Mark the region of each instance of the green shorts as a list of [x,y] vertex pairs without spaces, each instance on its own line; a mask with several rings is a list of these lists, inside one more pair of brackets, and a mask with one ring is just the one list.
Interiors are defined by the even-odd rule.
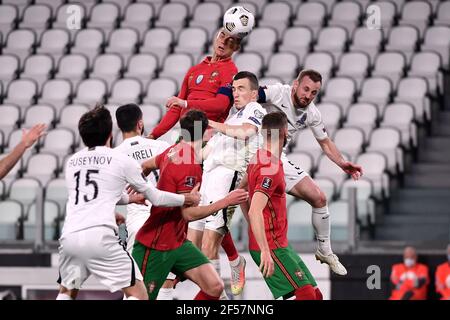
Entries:
[[[298,254],[289,246],[288,247],[275,249],[271,250],[275,268],[272,276],[268,278],[264,278],[275,299],[288,296],[297,289],[307,285],[318,286],[314,278]],[[253,259],[258,266],[260,265],[260,251],[252,251],[251,249],[250,253]]]
[[140,269],[142,274],[144,283],[148,291],[149,299],[154,300],[157,296],[160,289],[166,279],[169,272],[172,272],[178,276],[182,276],[187,271],[210,262],[206,256],[194,245],[190,241],[186,240],[181,246],[175,249],[166,251],[161,251],[149,248],[136,241],[133,247],[132,255]]

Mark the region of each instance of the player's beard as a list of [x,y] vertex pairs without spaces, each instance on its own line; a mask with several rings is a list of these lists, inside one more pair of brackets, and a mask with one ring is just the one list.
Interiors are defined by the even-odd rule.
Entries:
[[306,104],[302,103],[299,97],[295,94],[293,95],[294,99],[294,104],[296,108],[302,108],[302,109],[306,108],[308,104]]

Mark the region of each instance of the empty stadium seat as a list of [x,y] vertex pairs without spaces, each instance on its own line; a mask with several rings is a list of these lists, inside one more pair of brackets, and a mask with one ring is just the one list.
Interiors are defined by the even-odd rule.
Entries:
[[253,30],[248,37],[245,47],[245,52],[257,52],[262,55],[264,59],[264,63],[267,64],[269,58],[274,50],[277,40],[276,30],[270,27],[260,27]]
[[75,39],[74,44],[71,49],[71,53],[79,53],[85,55],[88,59],[90,65],[93,63],[94,59],[101,51],[104,44],[105,38],[104,34],[101,30],[97,29],[82,29],[77,32]]
[[152,78],[153,79],[158,68],[158,61],[157,57],[153,54],[147,53],[142,54],[137,54],[130,57],[124,77],[134,78],[139,80],[143,88],[147,88],[147,87]]
[[[60,217],[58,204],[55,202],[46,200],[43,204],[43,218],[44,236],[44,240],[58,240],[59,235],[57,226],[58,222],[58,218]],[[34,240],[36,236],[36,224],[37,216],[36,209],[36,204],[32,204],[28,210],[27,216],[24,222],[24,240]]]
[[33,105],[27,108],[24,118],[24,122],[22,126],[30,128],[35,125],[40,123],[44,123],[50,128],[52,127],[56,119],[57,114],[55,108],[49,105]]
[[186,25],[186,20],[188,17],[188,7],[183,3],[165,3],[162,7],[159,13],[159,17],[155,24],[156,27],[166,27],[170,29],[174,34],[178,34],[181,29]]
[[158,66],[162,67],[165,56],[169,54],[171,46],[174,40],[174,36],[172,31],[167,28],[152,28],[146,32],[143,43],[140,49],[140,53],[151,53],[155,55],[158,59]]
[[414,26],[405,25],[392,28],[389,35],[388,42],[384,48],[388,51],[398,51],[402,52],[405,56],[408,63],[410,62],[413,54],[416,50],[418,45],[419,37],[419,30]]
[[17,127],[21,119],[21,111],[19,107],[15,105],[9,104],[10,105],[6,104],[4,105],[0,105],[1,114],[0,121],[0,129],[7,138],[11,132]]
[[261,19],[258,22],[259,27],[268,27],[275,28],[278,36],[281,36],[289,24],[291,18],[292,12],[291,6],[285,2],[271,2],[264,6]]
[[63,79],[53,79],[45,82],[43,86],[42,93],[39,99],[38,98],[38,103],[43,104],[49,104],[53,106],[59,111],[63,106],[67,105],[71,97],[72,93],[72,87],[71,83],[67,80]]
[[352,43],[349,48],[351,52],[355,52],[360,51],[365,53],[369,56],[371,65],[374,64],[376,56],[381,49],[382,44],[383,40],[383,34],[381,30],[374,29],[374,30],[369,29],[364,26],[356,29],[353,36]]
[[385,155],[387,160],[387,170],[395,175],[402,173],[404,171],[403,152],[401,148],[401,136],[399,131],[395,128],[378,128],[373,131],[370,140],[369,144],[366,150],[379,152]]
[[[26,172],[23,177],[32,177],[38,179],[43,186],[50,180],[55,177],[58,170],[58,161],[57,156],[52,154],[38,153],[40,154],[35,154],[31,156],[28,160],[26,167]],[[45,162],[45,166],[41,165]]]
[[119,55],[122,57],[123,61],[127,61],[131,55],[135,52],[138,44],[139,38],[137,31],[129,28],[120,28],[122,29],[117,29],[111,32],[108,44],[108,47],[104,48],[106,53],[114,53]]
[[54,78],[65,79],[70,81],[72,85],[72,88],[76,88],[80,81],[85,78],[89,67],[89,61],[87,57],[81,54],[68,54],[70,55],[65,55],[60,59],[57,72]]
[[373,194],[377,199],[381,200],[390,196],[390,189],[389,178],[387,172],[387,160],[386,156],[381,153],[377,152],[367,152],[358,156],[356,162],[364,168],[364,178],[368,179],[372,182],[373,188]]
[[18,238],[19,230],[18,225],[19,227],[19,220],[23,218],[24,214],[23,213],[23,207],[19,202],[11,200],[7,200],[3,201],[0,201],[0,212],[3,212],[0,216],[0,240],[14,240]]
[[[11,169],[6,176],[2,178],[2,180],[5,184],[5,187],[8,187],[11,182],[16,179],[21,169],[22,169],[23,161],[25,154],[21,157],[23,158],[17,162]],[[5,150],[5,152],[4,154],[0,154],[0,160],[6,157],[9,150]],[[17,145],[15,144],[12,146],[14,147]],[[31,151],[27,151],[28,153]]]
[[269,60],[268,65],[267,71],[265,73],[266,76],[271,76],[281,78],[283,83],[290,83],[293,79],[297,77],[298,64],[299,65],[297,56],[293,53],[289,52],[280,52],[272,55]]
[[288,208],[288,239],[291,241],[312,241],[314,238],[314,232],[311,221],[311,216],[312,208],[307,202],[303,201],[296,201],[292,202]]
[[112,87],[111,94],[107,102],[111,104],[114,103],[120,105],[130,103],[139,103],[142,90],[141,84],[138,80],[129,78],[123,78],[125,79],[120,79],[115,82]]
[[314,181],[315,183],[323,193],[324,193],[327,200],[330,201],[334,198],[337,191],[337,187],[334,181],[330,179],[323,177],[319,178],[315,178]]
[[434,22],[434,25],[446,25],[446,26],[450,25],[450,2],[448,1],[439,1],[439,4],[436,11],[436,17],[433,22]]
[[443,85],[443,75],[441,71],[441,59],[438,53],[429,51],[415,53],[412,59],[410,69],[408,72],[408,76],[417,76],[426,78],[428,85],[428,92],[433,96],[440,96],[444,92]]
[[329,102],[329,103],[325,102],[323,103],[317,104],[317,108],[318,108],[320,112],[326,129],[329,136],[333,136],[336,131],[340,125],[341,118],[343,117],[342,109],[337,104]]
[[[343,181],[347,179],[347,174],[339,167],[333,162],[325,155],[323,155],[319,158],[317,171],[314,178],[324,178],[331,179],[335,184],[337,188],[341,188],[340,187]],[[349,157],[343,154],[343,158],[349,159]]]
[[[54,29],[58,28],[67,30],[70,36],[71,41],[73,41],[77,32],[80,31],[75,27],[77,27],[75,19],[71,18],[74,13],[79,13],[80,19],[79,23],[79,27],[81,27],[88,15],[90,10],[84,7],[90,3],[87,1],[83,1],[82,3],[80,2],[74,4],[78,7],[73,7],[74,3],[68,3],[64,4],[58,8],[56,14],[55,19],[52,24],[52,28]],[[74,24],[73,26],[70,24]],[[67,27],[70,26],[70,28]]]
[[304,69],[314,69],[321,73],[322,77],[322,83],[325,84],[331,76],[333,70],[334,64],[333,57],[330,53],[326,52],[315,52],[308,54],[305,60],[304,65]]
[[57,128],[59,129],[50,130],[45,137],[44,141],[41,148],[40,147],[40,152],[49,153],[59,156],[59,163],[61,163],[63,158],[68,154],[70,154],[73,152],[73,148],[75,143],[75,139],[73,131],[71,129],[61,128]]
[[330,102],[338,104],[342,109],[343,113],[346,114],[348,108],[353,101],[355,96],[356,90],[356,85],[354,81],[350,78],[341,77],[337,77],[331,79],[327,82],[324,96],[321,99],[321,101],[326,102]]
[[377,125],[378,111],[376,105],[369,103],[357,103],[350,106],[347,113],[346,122],[344,123],[344,127],[356,127],[361,129],[364,133],[364,141],[368,142],[370,135],[372,131]]
[[53,57],[54,61],[57,62],[66,52],[70,43],[70,35],[68,31],[64,29],[49,29],[44,31],[41,38],[39,47],[36,49],[36,53],[43,54],[47,54]]
[[10,82],[7,90],[6,99],[4,99],[3,103],[7,104],[11,103],[19,106],[23,110],[28,106],[34,103],[35,100],[38,93],[37,89],[37,85],[35,81],[31,79],[18,79]]
[[156,15],[152,5],[149,3],[131,3],[126,7],[123,21],[121,21],[121,27],[131,28],[135,29],[138,33],[140,41],[142,40],[146,31],[150,28]]
[[424,41],[421,47],[422,51],[424,50],[428,50],[437,52],[441,56],[443,68],[449,70],[450,42],[450,26],[432,26],[427,29],[425,35]]
[[36,197],[38,196],[38,191],[42,186],[38,179],[31,178],[23,178],[12,181],[10,186],[8,195],[10,199],[15,200],[21,203],[24,209],[27,210],[32,203],[36,201]]
[[169,98],[177,93],[177,85],[176,81],[170,78],[159,78],[151,81],[147,89],[147,93],[143,100],[144,103],[148,103],[165,106],[168,98]]
[[193,17],[190,21],[189,26],[192,27],[201,27],[207,31],[207,37],[208,41],[211,41],[217,28],[221,25],[222,20],[223,16],[222,7],[217,3],[210,2],[212,3],[201,3],[196,5],[194,10]]
[[10,31],[14,29],[16,23],[19,18],[18,12],[16,7],[14,5],[6,4],[5,3],[0,5],[0,32],[5,35],[9,33]]
[[349,205],[347,201],[336,201],[329,204],[330,220],[331,231],[330,236],[332,241],[348,241],[349,235],[349,225],[350,221],[349,212]]
[[[71,104],[73,105],[68,105],[64,107],[61,111],[60,115],[60,119],[59,126],[62,127],[66,127],[71,129],[75,131],[75,133],[78,128],[78,124],[79,120],[83,114],[89,111],[89,109],[86,105],[78,104]],[[77,138],[79,138],[79,135],[77,134]]]
[[18,16],[22,17],[23,14],[25,9],[31,4],[31,0],[2,0],[2,3],[5,4],[13,4],[18,10]]
[[351,161],[354,161],[359,154],[363,151],[364,137],[364,133],[361,129],[357,128],[353,128],[347,127],[349,128],[343,128],[338,130],[334,136],[333,140],[336,145],[340,151],[350,156]]
[[196,62],[200,56],[204,53],[208,37],[207,32],[203,28],[197,27],[189,27],[191,28],[186,28],[180,31],[180,33],[178,37],[178,41],[174,51],[177,53],[185,53],[190,54],[193,58]]
[[234,62],[239,72],[240,71],[249,71],[253,73],[258,77],[260,76],[262,68],[263,68],[264,64],[263,58],[259,53],[255,52],[243,52],[245,53],[240,53],[235,55],[234,60]]
[[405,3],[402,9],[401,18],[399,22],[400,25],[413,25],[419,29],[420,37],[422,38],[429,22],[430,15],[432,14],[432,7],[428,2],[424,1],[410,1]]
[[295,140],[296,141],[296,145],[294,147],[294,151],[301,151],[308,152],[313,158],[315,166],[318,162],[318,158],[322,153],[322,149],[321,149],[319,144],[309,129],[307,129],[299,132]]
[[346,2],[339,2],[334,5],[332,9],[331,19],[329,22],[329,26],[338,26],[342,27],[346,30],[349,35],[351,35],[356,27],[358,26],[360,17],[361,15],[362,9],[359,3],[352,1],[348,1]]
[[73,100],[73,103],[79,103],[86,104],[92,106],[98,103],[102,103],[107,92],[107,84],[103,80],[99,79],[87,79],[82,81],[81,81],[76,90],[76,95]]
[[12,54],[18,57],[20,60],[21,66],[24,61],[26,57],[30,55],[37,40],[36,35],[32,30],[26,29],[18,29],[10,32],[7,37],[6,41],[6,45],[2,49],[2,53]]
[[158,124],[161,119],[162,115],[162,111],[160,106],[156,105],[149,104],[145,104],[140,106],[141,109],[143,113],[143,119],[145,128],[152,128],[156,126],[156,124]]
[[[397,4],[391,1],[377,1],[376,5],[379,9],[380,25],[380,29],[383,30],[384,36],[387,37],[391,28],[394,24],[395,20],[401,9],[402,8],[397,8]],[[373,30],[367,30],[370,31],[375,31]]]
[[418,143],[417,128],[416,124],[414,120],[415,116],[414,108],[410,104],[402,103],[394,103],[387,106],[383,116],[383,120],[380,124],[381,127],[393,127],[399,130],[401,134],[402,145],[407,149],[416,148]]
[[327,10],[324,3],[318,2],[305,2],[299,6],[297,11],[296,18],[293,22],[293,26],[302,26],[307,27],[311,29],[313,33],[313,38],[316,39],[321,28],[322,28],[325,19],[327,15]]
[[24,28],[28,28],[34,31],[38,39],[39,39],[43,31],[45,31],[50,26],[52,15],[52,11],[50,6],[38,4],[34,5],[27,6],[24,12],[22,20],[19,26],[22,30]]
[[108,2],[109,3],[99,3],[94,6],[91,11],[90,15],[90,19],[87,24],[87,28],[97,28],[101,29],[104,33],[107,38],[110,33],[117,25],[120,12],[119,8],[116,4]]
[[192,57],[186,54],[180,53],[175,53],[166,57],[164,61],[163,67],[160,73],[160,77],[168,77],[172,78],[177,81],[178,87],[181,87],[182,82],[186,73],[193,64]]
[[110,53],[106,54],[98,55],[95,59],[93,65],[93,69],[90,75],[91,78],[96,78],[101,79],[106,82],[109,91],[110,90],[113,82],[118,78],[123,68],[123,59],[119,55]]
[[38,86],[38,90],[40,91],[44,82],[51,77],[51,74],[54,68],[54,64],[53,60],[50,56],[42,54],[34,55],[28,57],[25,61],[24,65],[24,69],[21,75],[22,78],[27,78],[32,79],[36,82]]
[[361,52],[350,52],[342,55],[340,61],[339,65],[339,69],[337,70],[336,75],[341,77],[344,76],[348,77],[354,80],[356,83],[358,90],[360,89],[363,81],[367,76],[370,65],[370,59],[368,54]]
[[34,0],[34,4],[45,5],[51,8],[53,16],[53,17],[56,16],[57,9],[66,1],[64,0]]
[[4,55],[0,55],[0,85],[1,83],[4,88],[6,88],[9,82],[16,78],[19,72],[19,60],[16,56],[7,54],[2,54]]
[[373,186],[371,181],[367,179],[361,178],[356,181],[349,179],[345,181],[342,186],[341,192],[340,199],[348,201],[349,199],[349,188],[356,188],[356,203],[357,217],[359,221],[362,226],[373,226],[376,222],[375,207],[376,205],[372,197],[373,193]]
[[311,49],[311,45],[313,38],[312,32],[309,28],[305,27],[293,27],[286,29],[283,35],[281,43],[279,47],[279,52],[289,52],[297,55],[298,61],[299,64],[303,64],[305,57],[309,53]]
[[406,78],[401,80],[398,86],[397,94],[393,101],[398,102],[405,102],[409,103],[414,107],[415,113],[415,119],[420,122],[423,123],[431,120],[431,108],[429,99],[427,96],[428,92],[428,88],[426,80],[422,78],[414,77]]
[[361,92],[358,98],[357,97],[358,102],[371,103],[375,104],[377,106],[378,114],[377,116],[381,116],[383,114],[385,106],[390,102],[391,96],[393,88],[392,87],[392,82],[388,78],[380,77],[372,77],[364,80],[362,87]]
[[390,79],[395,90],[399,81],[403,76],[405,71],[406,65],[406,60],[404,55],[400,52],[385,52],[378,55],[375,62],[375,66],[372,75],[377,76],[382,76],[386,77]]

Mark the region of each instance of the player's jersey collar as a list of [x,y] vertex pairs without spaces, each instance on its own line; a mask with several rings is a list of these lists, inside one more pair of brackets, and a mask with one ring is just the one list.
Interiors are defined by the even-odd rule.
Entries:
[[213,64],[218,63],[216,64],[224,63],[228,63],[231,59],[231,57],[230,57],[216,61],[212,62],[212,60],[211,62],[212,56],[207,56],[203,61],[203,63],[209,64]]

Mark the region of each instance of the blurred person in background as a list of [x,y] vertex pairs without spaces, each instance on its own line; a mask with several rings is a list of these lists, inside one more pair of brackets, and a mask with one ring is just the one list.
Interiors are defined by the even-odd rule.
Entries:
[[435,282],[436,290],[441,296],[441,300],[450,300],[450,243],[447,247],[447,261],[443,263],[438,266],[435,275]]

